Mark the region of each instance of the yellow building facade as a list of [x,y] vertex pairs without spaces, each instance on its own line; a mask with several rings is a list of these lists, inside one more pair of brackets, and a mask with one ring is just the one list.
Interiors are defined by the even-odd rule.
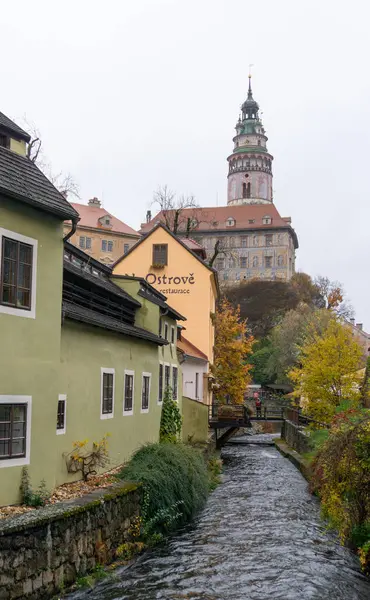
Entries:
[[217,273],[190,250],[186,246],[181,240],[174,235],[162,224],[158,224],[125,255],[120,258],[113,266],[113,275],[133,275],[142,277],[159,291],[167,297],[169,304],[186,317],[186,338],[207,356],[209,363],[213,364],[214,329],[210,314],[215,312],[218,290]]

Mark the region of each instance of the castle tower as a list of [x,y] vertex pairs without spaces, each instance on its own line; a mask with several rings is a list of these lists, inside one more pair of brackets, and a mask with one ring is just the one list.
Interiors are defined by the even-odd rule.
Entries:
[[242,112],[236,126],[236,135],[233,139],[234,145],[233,153],[227,159],[229,163],[228,182],[228,205],[249,204],[269,204],[273,202],[272,185],[272,164],[273,156],[268,153],[266,145],[267,139],[263,125],[258,113],[259,105],[253,98],[251,83],[251,75],[249,75],[249,83],[248,96],[241,108]]

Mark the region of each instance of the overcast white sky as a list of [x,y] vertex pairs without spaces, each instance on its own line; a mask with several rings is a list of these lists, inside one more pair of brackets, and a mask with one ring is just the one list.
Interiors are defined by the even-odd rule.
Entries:
[[369,293],[370,153],[370,52],[369,31],[370,9],[366,0],[265,0],[261,2],[246,0],[129,0],[21,1],[1,4],[2,74],[0,111],[18,120],[25,115],[42,131],[45,151],[55,171],[71,172],[79,184],[83,203],[97,195],[111,212],[135,228],[143,221],[157,185],[166,183],[180,193],[193,193],[200,205],[226,204],[227,155],[231,153],[234,128],[247,88],[248,63],[253,63],[253,89],[262,111],[273,156],[275,203],[282,216],[290,216],[299,238],[298,267],[314,276],[320,273],[342,282],[355,308],[357,320],[370,329]]

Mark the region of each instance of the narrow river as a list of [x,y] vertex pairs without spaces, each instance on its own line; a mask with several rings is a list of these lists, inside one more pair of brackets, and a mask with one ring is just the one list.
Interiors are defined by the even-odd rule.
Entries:
[[296,468],[273,447],[230,445],[223,450],[224,469],[223,482],[210,497],[206,507],[193,524],[171,538],[167,544],[144,554],[132,567],[118,569],[113,579],[105,580],[93,590],[76,592],[68,597],[74,600],[152,600],[156,599],[231,600],[370,600],[370,581],[361,574],[358,561],[347,549],[340,546],[335,535],[327,531],[321,519],[318,501],[308,493],[306,482]]

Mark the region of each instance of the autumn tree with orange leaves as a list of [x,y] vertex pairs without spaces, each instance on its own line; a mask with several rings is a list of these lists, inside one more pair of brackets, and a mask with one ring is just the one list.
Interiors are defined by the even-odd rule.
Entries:
[[250,372],[251,366],[247,362],[247,357],[252,351],[253,337],[248,334],[246,320],[241,320],[239,306],[235,308],[226,300],[223,299],[213,318],[215,329],[214,363],[210,368],[216,380],[215,391],[215,397],[217,401],[225,403],[228,397],[232,403],[242,404],[244,400],[244,394],[251,379]]

